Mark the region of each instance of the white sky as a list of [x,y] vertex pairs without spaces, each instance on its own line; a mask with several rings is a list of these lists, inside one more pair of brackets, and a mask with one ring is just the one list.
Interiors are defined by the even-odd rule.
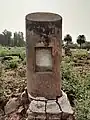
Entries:
[[13,32],[17,31],[21,31],[25,33],[25,18],[26,14],[33,12],[37,12],[42,11],[52,12],[60,14],[63,18],[63,36],[65,36],[68,32],[73,37],[73,41],[76,41],[77,36],[80,34],[84,34],[89,42],[90,40],[90,0],[0,0],[0,33],[5,29],[9,30]]

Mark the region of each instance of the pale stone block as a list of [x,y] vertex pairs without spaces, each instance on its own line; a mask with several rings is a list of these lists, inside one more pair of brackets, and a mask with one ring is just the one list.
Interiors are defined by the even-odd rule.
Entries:
[[66,92],[65,94],[62,90],[62,97],[58,98],[58,102],[61,108],[63,113],[73,114],[73,111],[69,101],[67,97]]
[[29,108],[31,112],[38,113],[45,113],[45,102],[41,101],[37,101],[33,100],[34,101],[31,101]]

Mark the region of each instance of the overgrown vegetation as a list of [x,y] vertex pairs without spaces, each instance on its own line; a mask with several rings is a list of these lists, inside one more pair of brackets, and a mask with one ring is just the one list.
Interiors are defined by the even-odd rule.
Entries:
[[[76,51],[74,55],[74,52],[72,57],[65,56],[63,59],[62,64],[62,83],[63,87],[62,88],[67,94],[71,104],[74,108],[76,112],[76,120],[90,120],[90,106],[89,108],[90,104],[90,68],[89,70],[90,64],[85,64],[84,60],[87,59],[87,53],[88,52],[84,51],[84,54],[82,50],[78,50],[76,54]],[[76,61],[74,61],[74,58],[78,59],[77,60],[77,64],[80,57],[82,60],[82,64],[81,64],[77,66],[76,65]]]
[[[62,59],[62,67],[61,65],[62,71],[62,88],[67,94],[71,104],[75,111],[76,116],[76,120],[90,120],[90,81],[90,60],[88,57],[88,52],[85,50],[80,49],[82,50],[76,49],[78,50],[72,51],[72,56],[64,56]],[[0,67],[0,105],[8,99],[9,99],[9,97],[23,91],[23,87],[24,89],[26,85],[26,63],[25,48],[23,47],[11,47],[9,48],[0,46],[0,62],[1,60]]]
[[[16,94],[23,90],[24,87],[25,89],[26,83],[26,78],[25,73],[26,75],[26,69],[23,69],[26,67],[24,67],[26,62],[25,61],[26,57],[25,56],[25,48],[23,47],[4,47],[0,46],[0,107],[4,107],[2,106],[6,104],[5,103],[9,98],[11,95]],[[18,89],[19,87],[19,91]]]

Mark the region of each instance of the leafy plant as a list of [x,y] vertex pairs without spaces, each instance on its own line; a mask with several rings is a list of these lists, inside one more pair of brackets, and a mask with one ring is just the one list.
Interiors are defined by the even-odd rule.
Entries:
[[85,35],[79,35],[77,39],[77,42],[80,46],[81,49],[81,46],[84,42],[85,44],[86,39]]
[[68,34],[64,37],[64,41],[67,42],[67,46],[71,41],[72,43],[72,37]]
[[9,65],[9,68],[13,68],[13,69],[18,67],[17,62],[13,61],[11,61]]
[[62,88],[67,94],[71,104],[74,108],[76,112],[76,116],[77,120],[90,120],[90,106],[89,108],[90,104],[90,74],[89,72],[83,73],[83,70],[82,73],[77,72],[76,68],[75,70],[74,68],[74,64],[72,64],[73,60],[72,62],[73,59],[69,58],[67,59],[66,57],[64,60],[63,58],[62,65]]

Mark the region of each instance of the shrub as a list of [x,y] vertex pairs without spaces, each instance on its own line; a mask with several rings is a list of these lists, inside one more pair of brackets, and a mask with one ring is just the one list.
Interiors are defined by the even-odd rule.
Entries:
[[22,62],[23,65],[26,65],[26,57]]
[[12,60],[8,61],[7,59],[4,63],[6,69],[13,69],[18,67],[18,61]]
[[0,47],[0,56],[4,57],[5,56],[15,56],[15,55],[17,56],[22,55],[20,56],[25,56],[25,48],[23,47],[12,47],[9,49],[6,47]]
[[[88,74],[86,71],[85,75],[82,71],[82,73],[80,73],[74,69],[74,67],[72,63],[72,62],[74,62],[69,60],[73,60],[69,58],[70,59],[66,61],[62,61],[62,88],[67,94],[71,104],[74,108],[76,112],[76,119],[79,120],[90,120],[90,75],[89,71]],[[65,58],[64,60],[66,60]]]
[[76,51],[72,53],[73,57],[75,57],[79,59],[80,58],[85,58],[89,55],[88,54],[87,50],[80,49],[82,50],[78,49]]
[[12,60],[9,64],[9,68],[13,68],[13,69],[18,67],[18,66],[17,62],[13,61]]

